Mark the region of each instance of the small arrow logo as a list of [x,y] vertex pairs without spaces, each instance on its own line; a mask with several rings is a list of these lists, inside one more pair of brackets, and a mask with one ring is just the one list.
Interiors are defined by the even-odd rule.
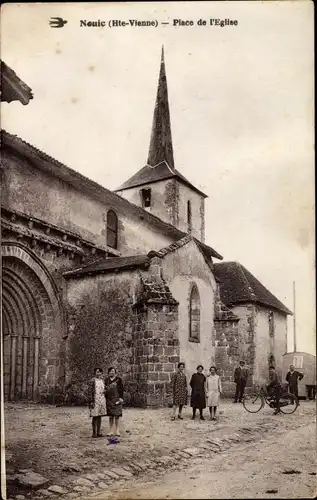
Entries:
[[55,28],[60,28],[64,27],[64,25],[69,21],[65,20],[64,20],[60,17],[52,17],[49,22],[50,27]]

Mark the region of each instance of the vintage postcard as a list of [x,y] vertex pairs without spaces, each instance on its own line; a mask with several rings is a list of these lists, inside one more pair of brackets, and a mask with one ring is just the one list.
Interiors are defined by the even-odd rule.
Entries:
[[314,177],[314,103],[313,2],[301,1],[3,3],[1,10],[1,436],[1,480],[3,500],[82,499],[176,499],[313,498],[316,494],[316,401]]

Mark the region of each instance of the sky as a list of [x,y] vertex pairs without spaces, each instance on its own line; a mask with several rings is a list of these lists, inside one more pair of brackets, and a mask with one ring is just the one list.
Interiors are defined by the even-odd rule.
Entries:
[[[228,261],[239,261],[288,307],[293,311],[293,280],[296,284],[296,316],[297,350],[315,354],[315,280],[314,187],[313,2],[304,1],[286,2],[210,2],[31,4],[7,4],[2,7],[1,32],[1,57],[33,90],[34,98],[26,107],[18,103],[3,104],[1,110],[1,126],[107,188],[114,190],[144,165],[147,158],[159,69],[161,48],[164,43],[174,151],[175,168],[206,194],[206,241]],[[157,27],[108,27],[109,20],[157,20]],[[51,28],[48,21],[54,15],[69,21],[62,29]],[[236,19],[239,25],[210,26],[210,19]],[[106,21],[107,27],[80,27],[80,20]],[[293,317],[288,317],[288,349],[293,350]],[[173,26],[174,20],[193,21],[193,26]],[[197,26],[198,19],[206,20],[206,26]]]

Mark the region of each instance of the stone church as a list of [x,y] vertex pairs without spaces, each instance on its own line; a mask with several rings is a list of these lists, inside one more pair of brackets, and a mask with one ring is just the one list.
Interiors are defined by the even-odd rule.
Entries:
[[[1,186],[1,244],[2,266],[1,322],[2,326],[4,391],[6,400],[28,400],[55,403],[84,403],[86,382],[96,366],[115,366],[125,380],[125,397],[127,404],[145,406],[167,404],[170,400],[170,378],[179,361],[184,361],[190,375],[200,363],[207,370],[211,364],[216,364],[227,396],[233,392],[233,370],[241,357],[250,368],[250,384],[266,379],[269,363],[282,367],[282,356],[286,351],[287,315],[292,313],[243,266],[236,262],[220,262],[223,258],[205,239],[205,201],[207,197],[175,168],[164,57],[162,53],[156,99],[147,164],[114,192],[92,181],[9,132],[2,131]],[[20,101],[24,105],[32,105],[32,91],[5,63],[1,63],[2,102]]]

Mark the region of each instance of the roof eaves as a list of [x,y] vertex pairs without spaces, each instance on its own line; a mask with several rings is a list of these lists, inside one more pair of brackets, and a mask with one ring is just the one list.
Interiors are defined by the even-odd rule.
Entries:
[[223,260],[223,256],[221,255],[217,252],[211,247],[200,241],[196,238],[193,238],[196,243],[200,246],[203,252],[210,257],[214,257],[220,260]]
[[152,184],[175,177],[175,174],[169,173],[159,178],[152,180],[136,181],[126,186],[124,185],[127,183],[122,184],[119,188],[116,189],[112,192],[118,192],[123,191],[137,187],[140,187],[145,185]]
[[[74,186],[78,190],[82,190],[100,201],[104,198],[105,194],[113,196],[120,204],[129,209],[146,221],[153,225],[168,236],[180,239],[187,234],[144,209],[130,202],[123,197],[114,192],[107,189],[71,168],[60,162],[34,146],[28,143],[16,135],[13,135],[1,129],[1,139],[2,144],[12,148],[19,154],[28,158],[34,162],[39,160],[35,165],[40,169],[46,170],[67,182]],[[224,258],[212,248],[201,242],[199,242],[204,250],[212,256],[221,260]],[[50,165],[45,168],[45,161]],[[79,187],[76,183],[80,183]]]
[[197,188],[189,181],[186,178],[176,171],[172,172],[169,166],[170,172],[165,174],[164,174],[156,179],[150,180],[152,179],[146,180],[146,179],[139,181],[135,180],[130,183],[127,181],[121,185],[121,186],[114,190],[114,192],[119,192],[146,185],[156,183],[173,178],[176,178],[180,182],[186,185],[195,191],[199,194],[206,199],[209,196],[207,195]]
[[[32,89],[22,81],[12,69],[3,61],[1,61],[1,72],[2,88],[6,85],[8,85],[8,89],[9,93],[14,93],[12,94],[18,98],[13,97],[7,102],[11,102],[14,100],[19,100],[23,105],[27,105],[31,99],[33,99]],[[1,99],[3,97],[4,91],[2,90]]]
[[117,267],[113,261],[114,266],[102,268],[102,262],[108,262],[103,260],[105,259],[100,259],[97,261],[86,266],[65,272],[63,275],[66,279],[71,278],[75,278],[79,277],[90,276],[99,274],[116,273],[122,271],[126,271],[130,269],[146,269],[149,265],[149,258],[146,255],[137,257],[142,257],[145,259],[142,261],[138,260],[133,262],[133,260],[128,261],[122,266],[122,259],[127,259],[124,257],[116,257],[113,259],[118,259],[118,263]]
[[233,307],[234,305],[241,304],[251,304],[249,303],[255,304],[260,306],[264,306],[271,309],[276,310],[280,312],[284,312],[285,314],[293,316],[293,312],[291,311],[285,306],[281,303],[281,306],[275,306],[263,300],[259,299],[237,299],[234,301],[228,301],[227,304],[228,307]]
[[178,180],[192,189],[205,198],[208,198],[208,196],[196,187],[181,174],[176,170],[175,172],[175,176]]

